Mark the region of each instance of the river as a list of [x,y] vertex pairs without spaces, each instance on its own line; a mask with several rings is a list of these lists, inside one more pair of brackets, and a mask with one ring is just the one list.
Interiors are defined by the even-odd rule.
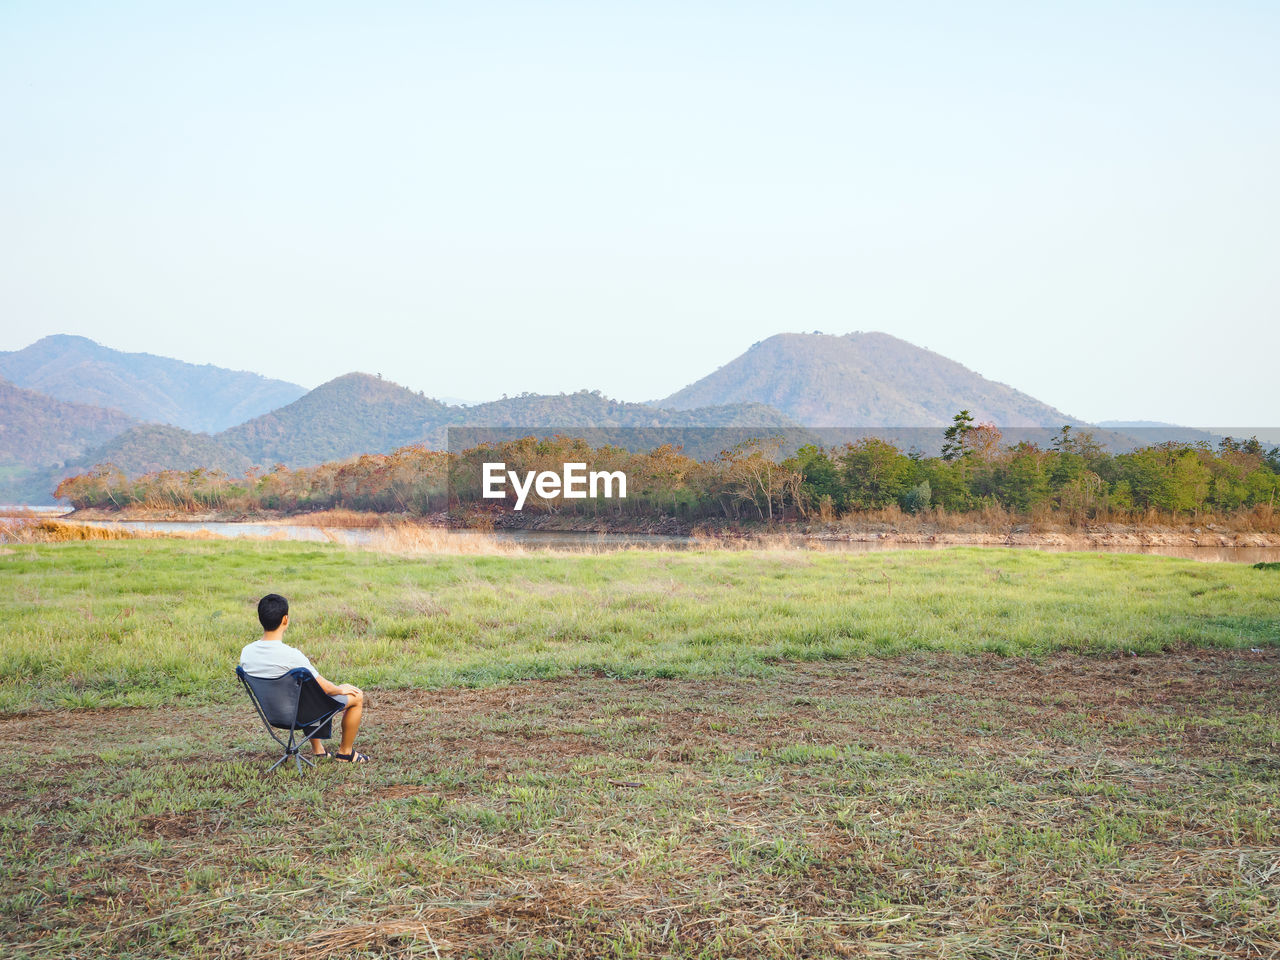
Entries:
[[[66,521],[101,527],[119,526],[123,528],[150,532],[335,543],[358,546],[377,546],[384,542],[393,549],[400,537],[395,528],[343,528],[281,523],[195,521],[122,521],[78,520]],[[607,533],[527,531],[496,531],[489,534],[458,530],[457,535],[472,540],[487,539],[499,544],[517,545],[524,549],[569,552],[595,552],[631,548],[687,549],[703,542],[685,536]],[[1134,544],[1089,546],[1039,545],[1016,545],[1012,548],[1059,552],[1129,553],[1168,556],[1208,562],[1232,562],[1239,563],[1280,562],[1280,547],[1159,545]],[[834,552],[867,553],[909,549],[946,549],[959,544],[885,541],[804,540],[796,538],[796,546]],[[63,508],[39,509],[39,515],[55,518],[66,512]],[[442,536],[453,535],[448,531],[440,530]],[[978,546],[1002,546],[994,543]]]

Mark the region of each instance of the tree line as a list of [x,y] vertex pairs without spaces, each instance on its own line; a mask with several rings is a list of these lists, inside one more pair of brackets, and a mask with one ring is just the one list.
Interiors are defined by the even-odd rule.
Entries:
[[911,514],[938,511],[961,513],[997,506],[1016,514],[1051,512],[1071,521],[1126,518],[1155,511],[1176,516],[1272,508],[1280,497],[1280,448],[1266,449],[1255,439],[1223,438],[1218,444],[1165,442],[1122,453],[1109,453],[1090,433],[1065,426],[1046,447],[1027,441],[1005,444],[996,426],[977,423],[963,410],[945,432],[939,456],[926,456],[871,436],[839,447],[808,445],[786,455],[780,436],[741,442],[708,460],[693,459],[671,444],[640,452],[564,436],[492,442],[453,454],[416,446],[303,468],[254,469],[237,478],[215,470],[165,470],[130,478],[107,463],[61,482],[55,494],[76,508],[302,513],[335,508],[412,515],[485,513],[512,505],[481,497],[481,463],[500,460],[513,470],[559,470],[565,462],[583,462],[592,470],[621,470],[627,474],[627,499],[546,499],[530,495],[524,512],[600,517],[674,517],[682,519],[770,522],[788,519],[834,519],[895,506]]

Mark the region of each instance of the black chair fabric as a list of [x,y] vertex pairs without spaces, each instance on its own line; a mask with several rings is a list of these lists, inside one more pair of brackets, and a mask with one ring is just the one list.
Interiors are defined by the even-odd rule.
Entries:
[[[311,763],[309,758],[301,757],[298,751],[302,741],[312,738],[326,739],[332,736],[332,718],[347,705],[325,693],[307,668],[296,668],[277,678],[262,678],[247,674],[241,666],[237,666],[236,672],[270,735],[285,748],[285,754],[272,766],[271,770],[293,756],[301,773],[301,760]],[[289,731],[288,742],[276,735],[272,727]],[[303,734],[295,744],[295,738],[298,733]]]

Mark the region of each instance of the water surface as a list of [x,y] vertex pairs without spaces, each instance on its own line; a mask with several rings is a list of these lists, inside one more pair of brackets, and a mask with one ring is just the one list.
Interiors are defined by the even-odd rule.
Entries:
[[[101,527],[119,526],[128,529],[164,533],[206,533],[219,537],[291,540],[365,546],[396,538],[395,528],[341,528],[296,524],[202,521],[109,521],[87,520],[74,522]],[[686,549],[701,542],[685,536],[644,534],[547,531],[496,531],[489,533],[456,530],[456,534],[470,538],[484,537],[499,543],[517,544],[526,549],[578,552],[625,549],[632,547]],[[1089,547],[1052,545],[1011,545],[1007,548],[1059,552],[1129,553],[1176,557],[1208,562],[1234,562],[1239,563],[1280,562],[1280,547],[1237,547],[1173,545],[1110,545]],[[797,536],[795,545],[833,552],[870,553],[909,549],[947,549],[960,544],[876,541],[805,540]],[[1003,547],[999,544],[980,544],[975,546]]]

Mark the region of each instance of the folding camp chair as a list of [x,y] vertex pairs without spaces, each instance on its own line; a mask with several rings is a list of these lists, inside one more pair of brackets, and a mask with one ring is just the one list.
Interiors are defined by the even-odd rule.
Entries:
[[[299,752],[304,742],[311,738],[329,738],[333,716],[344,709],[347,704],[324,693],[312,673],[306,668],[296,668],[277,678],[264,678],[248,675],[240,665],[235,671],[271,737],[286,750],[267,772],[271,772],[292,756],[301,775],[303,761],[314,767],[314,761]],[[288,742],[281,738],[273,728],[289,731]]]

